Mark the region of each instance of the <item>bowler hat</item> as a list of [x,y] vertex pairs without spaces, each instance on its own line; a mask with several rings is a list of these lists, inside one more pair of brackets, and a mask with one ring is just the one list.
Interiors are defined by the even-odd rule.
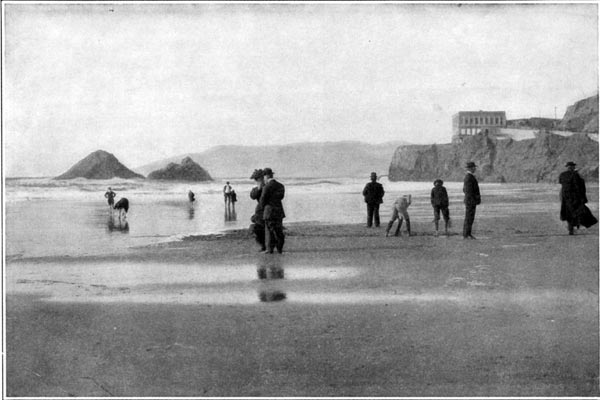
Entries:
[[439,179],[436,179],[433,183],[435,187],[439,182],[439,185],[443,185],[443,180]]
[[572,166],[576,166],[576,163],[572,161],[568,161],[565,165],[565,167]]
[[378,175],[374,172],[372,172],[371,175],[371,177],[375,177]]
[[476,168],[476,164],[474,162],[470,161],[468,162],[467,162],[465,167],[468,168]]
[[267,176],[273,176],[274,173],[272,169],[270,168],[264,168],[263,171],[264,175]]

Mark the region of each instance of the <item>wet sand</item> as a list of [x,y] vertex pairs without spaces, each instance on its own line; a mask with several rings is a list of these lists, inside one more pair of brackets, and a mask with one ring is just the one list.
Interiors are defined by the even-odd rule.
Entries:
[[501,200],[495,210],[492,205],[479,208],[474,230],[477,241],[461,240],[462,217],[456,214],[451,237],[433,237],[431,220],[414,218],[416,236],[384,238],[385,228],[368,229],[360,225],[290,224],[284,255],[261,255],[245,230],[140,248],[94,257],[37,258],[13,260],[6,265],[6,388],[8,396],[164,397],[263,396],[598,396],[598,226],[569,237],[555,210],[547,211],[526,208],[512,212],[500,212]]

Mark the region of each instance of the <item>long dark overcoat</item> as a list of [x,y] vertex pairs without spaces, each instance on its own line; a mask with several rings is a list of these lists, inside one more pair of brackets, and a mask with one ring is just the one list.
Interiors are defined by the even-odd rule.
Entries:
[[263,210],[263,216],[265,220],[277,220],[285,218],[285,215],[282,200],[285,194],[285,186],[272,178],[263,188],[259,203],[260,206]]
[[480,192],[477,180],[473,174],[467,173],[464,179],[463,191],[465,195],[464,200],[465,204],[471,206],[475,205],[479,205],[481,202]]
[[370,204],[382,204],[385,192],[383,187],[380,183],[371,181],[371,182],[367,183],[362,193],[364,197],[365,203]]
[[582,205],[586,204],[588,200],[586,196],[586,189],[584,179],[575,171],[565,171],[559,175],[559,182],[561,185],[561,189],[560,194],[561,202],[560,219],[564,221],[575,221],[577,218],[578,212]]

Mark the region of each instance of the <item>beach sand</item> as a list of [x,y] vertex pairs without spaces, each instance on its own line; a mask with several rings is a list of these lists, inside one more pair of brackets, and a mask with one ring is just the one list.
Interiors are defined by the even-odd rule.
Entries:
[[[261,255],[246,230],[132,249],[102,256],[17,259],[6,264],[6,390],[8,396],[166,397],[265,396],[599,396],[598,386],[598,226],[569,236],[555,209],[494,213],[481,206],[474,227],[475,242],[461,240],[462,217],[456,214],[451,237],[433,237],[431,220],[413,221],[416,236],[385,237],[385,228],[368,229],[361,224],[340,225],[288,224],[284,255]],[[597,197],[590,202],[597,207]]]

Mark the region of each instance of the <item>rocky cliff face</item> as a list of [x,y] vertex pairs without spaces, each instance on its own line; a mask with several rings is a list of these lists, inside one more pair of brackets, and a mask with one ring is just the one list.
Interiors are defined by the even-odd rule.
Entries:
[[190,157],[187,157],[182,160],[181,164],[170,163],[164,168],[151,172],[148,176],[149,179],[164,180],[197,181],[208,181],[212,180],[211,176],[198,164],[193,161]]
[[581,132],[591,132],[598,133],[598,121],[599,99],[597,95],[579,101],[568,107],[566,112],[561,122],[557,128],[560,129]]
[[80,177],[91,179],[110,179],[116,177],[127,179],[138,178],[144,178],[143,176],[132,171],[119,162],[117,158],[112,154],[102,150],[99,150],[92,153],[77,163],[66,172],[54,179],[72,179]]
[[452,181],[461,181],[464,176],[464,166],[467,161],[474,161],[478,166],[477,175],[480,181],[495,182],[556,182],[567,161],[577,162],[580,174],[587,180],[598,181],[598,143],[592,140],[586,134],[576,134],[566,137],[548,133],[541,133],[534,139],[518,141],[510,140],[501,140],[485,135],[478,135],[466,137],[460,142],[438,145],[402,146],[397,148],[389,168],[389,180],[394,181],[414,181],[433,180],[437,178]]

